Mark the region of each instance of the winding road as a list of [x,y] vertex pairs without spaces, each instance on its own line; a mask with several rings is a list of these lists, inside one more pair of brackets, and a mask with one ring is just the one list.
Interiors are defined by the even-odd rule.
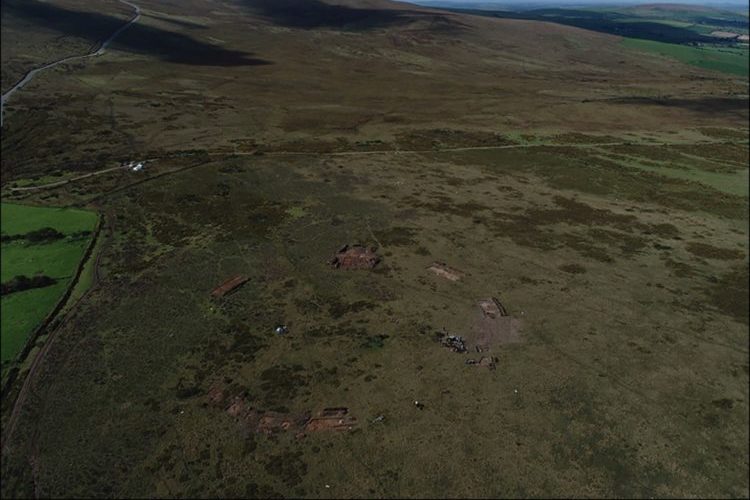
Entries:
[[121,3],[128,5],[134,9],[133,15],[127,23],[122,26],[113,33],[103,42],[99,45],[98,49],[83,55],[70,56],[63,58],[27,72],[25,76],[11,88],[2,95],[0,103],[0,128],[2,128],[4,121],[4,107],[9,98],[16,92],[21,89],[39,73],[45,70],[52,68],[61,64],[76,60],[99,56],[105,53],[108,46],[126,29],[139,20],[140,16],[140,7],[126,0],[117,0]]

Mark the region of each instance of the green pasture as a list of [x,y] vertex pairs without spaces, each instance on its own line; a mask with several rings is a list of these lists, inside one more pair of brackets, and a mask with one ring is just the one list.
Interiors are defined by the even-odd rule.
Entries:
[[3,296],[0,302],[1,316],[0,324],[1,358],[3,362],[14,358],[22,348],[29,334],[49,312],[65,291],[89,240],[85,237],[71,237],[72,234],[94,230],[98,215],[90,211],[71,209],[34,207],[4,203],[0,205],[1,222],[0,229],[4,235],[23,234],[46,227],[51,227],[64,234],[66,238],[50,242],[33,244],[21,239],[2,243],[1,259],[2,265],[0,274],[3,283],[18,275],[32,276],[36,274],[44,274],[59,280],[52,286],[22,291]]
[[748,48],[736,48],[705,46],[697,47],[657,42],[648,40],[625,38],[622,42],[624,46],[632,49],[651,52],[675,59],[683,63],[711,70],[747,77],[749,73]]

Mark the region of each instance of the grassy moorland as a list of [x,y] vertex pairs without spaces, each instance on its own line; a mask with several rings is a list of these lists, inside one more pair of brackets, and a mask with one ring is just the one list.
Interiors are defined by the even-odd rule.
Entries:
[[[39,429],[35,439],[53,446],[31,454],[51,475],[40,483],[49,493],[104,494],[113,486],[120,495],[393,496],[437,495],[444,487],[461,496],[544,494],[549,491],[644,496],[699,490],[730,495],[743,489],[744,466],[735,460],[699,461],[682,459],[698,447],[708,456],[743,456],[747,450],[743,392],[746,330],[747,197],[703,178],[683,179],[664,172],[746,173],[747,146],[692,148],[693,141],[716,142],[726,130],[707,130],[678,146],[655,145],[647,135],[617,146],[598,136],[524,137],[534,148],[439,151],[447,138],[467,136],[423,131],[420,137],[436,137],[432,153],[310,154],[222,157],[167,176],[180,162],[163,162],[150,181],[112,192],[105,201],[118,227],[102,260],[103,278],[92,298],[82,304],[57,337],[56,350],[67,355],[64,365],[51,357],[34,391],[62,413],[47,416],[26,405],[22,427]],[[466,356],[450,353],[433,340],[436,330],[470,333],[478,298],[496,295],[523,324],[523,342],[499,349],[496,371],[464,365]],[[349,407],[359,422],[351,434],[256,433],[252,422],[229,415],[225,406],[236,399],[257,410],[294,415],[340,404]],[[340,244],[352,241],[378,245],[385,262],[376,272],[334,271],[325,263]],[[251,277],[242,289],[220,301],[209,300],[210,289],[235,273]],[[461,271],[463,277],[455,283],[433,275],[426,268],[438,259]],[[112,191],[104,179],[90,178],[79,190],[84,193]],[[116,416],[119,433],[106,432],[112,417],[99,418],[102,408]],[[57,190],[61,199],[84,199],[68,185]],[[124,462],[136,468],[138,480],[117,468]],[[567,474],[548,478],[543,471],[561,466]],[[291,329],[286,337],[272,334],[279,322]],[[9,468],[10,478],[24,478],[24,468]],[[669,433],[677,425],[702,432]],[[415,398],[425,403],[423,412],[413,407]],[[217,389],[228,399],[213,403]]]
[[0,303],[2,308],[2,325],[0,331],[0,338],[2,342],[2,361],[6,362],[14,358],[22,348],[28,336],[36,326],[52,309],[63,294],[86,247],[97,218],[95,213],[83,210],[47,208],[3,203],[0,212],[2,219],[2,232],[3,236],[24,235],[45,228],[52,228],[64,236],[52,241],[31,242],[25,239],[18,239],[2,243],[2,283],[8,282],[14,277],[20,275],[28,276],[43,275],[53,278],[57,282],[49,286],[24,290],[3,295]]
[[[2,497],[626,497],[748,497],[748,194],[747,85],[743,79],[624,47],[621,37],[551,22],[482,17],[375,0],[202,2],[143,1],[141,20],[102,57],[51,72],[13,97],[2,134],[3,202],[95,208],[106,217],[97,257],[84,272],[97,283],[61,322],[3,408]],[[110,26],[112,16],[83,9],[79,0],[10,2],[15,18],[48,33],[85,35],[84,26]],[[454,353],[437,341],[442,331],[471,338],[481,327],[480,301],[491,296],[503,302],[517,337],[486,352]],[[382,261],[374,270],[333,269],[329,259],[346,242],[376,246]],[[345,406],[357,421],[349,431],[301,431],[299,421],[325,408]],[[69,179],[142,157],[150,160],[142,172],[116,170],[46,189],[26,190],[57,173]],[[224,298],[211,298],[214,287],[237,274],[250,279]],[[495,370],[468,362],[495,356]],[[435,274],[436,262],[456,272]]]
[[717,38],[714,33],[741,35],[748,35],[748,15],[709,8],[674,5],[654,5],[623,8],[566,9],[562,8],[533,9],[516,12],[506,11],[470,11],[475,14],[501,18],[534,20],[558,23],[621,36],[625,46],[670,57],[683,63],[715,71],[748,77],[748,44],[733,38]]

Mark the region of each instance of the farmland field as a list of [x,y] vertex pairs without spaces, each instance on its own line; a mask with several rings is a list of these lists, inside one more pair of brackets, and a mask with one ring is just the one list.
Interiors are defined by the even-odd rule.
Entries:
[[58,280],[54,285],[11,293],[2,296],[2,326],[0,331],[2,342],[2,362],[8,361],[16,356],[35,327],[52,309],[67,288],[70,279],[89,241],[89,235],[79,234],[92,231],[96,223],[96,214],[90,211],[36,207],[2,203],[2,235],[21,235],[45,228],[53,228],[66,236],[55,241],[35,243],[22,240],[16,240],[2,243],[2,283],[7,282],[17,275],[31,276],[43,274]]
[[750,63],[748,59],[750,53],[747,48],[734,48],[711,46],[694,47],[674,44],[663,43],[649,40],[631,39],[625,38],[623,42],[624,46],[634,49],[652,52],[677,59],[682,62],[707,69],[725,72],[747,77]]

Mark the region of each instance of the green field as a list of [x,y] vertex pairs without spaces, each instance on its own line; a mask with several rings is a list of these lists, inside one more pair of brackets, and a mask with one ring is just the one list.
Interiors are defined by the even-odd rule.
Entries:
[[2,319],[0,333],[3,362],[14,358],[22,348],[29,334],[53,307],[65,290],[89,241],[88,237],[70,237],[74,233],[93,230],[97,219],[96,213],[82,210],[35,207],[3,203],[0,211],[2,218],[2,234],[7,235],[23,234],[46,227],[51,227],[64,234],[66,238],[51,242],[32,244],[22,239],[2,243],[2,267],[1,278],[4,283],[18,275],[32,276],[38,274],[44,274],[58,280],[55,285],[12,293],[2,297],[1,304]]
[[627,47],[638,50],[651,52],[676,59],[687,64],[703,68],[747,77],[749,73],[748,49],[704,46],[696,47],[665,43],[648,40],[625,38],[622,43]]

